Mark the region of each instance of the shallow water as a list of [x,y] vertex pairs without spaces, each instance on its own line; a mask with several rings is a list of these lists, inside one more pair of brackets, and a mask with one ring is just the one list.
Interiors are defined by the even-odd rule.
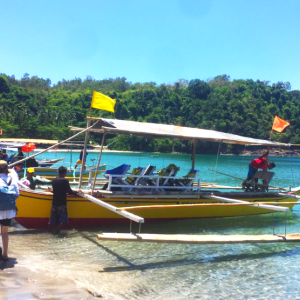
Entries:
[[[114,226],[89,229],[64,230],[56,237],[44,231],[27,230],[17,224],[10,229],[10,261],[0,263],[0,278],[1,282],[0,299],[95,299],[101,297],[105,299],[261,299],[300,299],[300,267],[298,263],[300,256],[300,243],[209,245],[162,244],[148,243],[98,241],[95,236],[101,232],[129,232],[129,226]],[[284,212],[259,216],[178,221],[142,225],[142,233],[197,234],[273,234],[273,221],[276,233],[284,234],[286,221]],[[293,179],[299,183],[299,158],[275,158],[278,177],[273,179],[275,184],[287,186],[290,182],[287,167],[290,163],[297,167],[293,170]],[[226,171],[235,176],[243,176],[251,158],[231,157],[220,157],[217,168],[222,172]],[[110,153],[105,159],[111,167],[118,166],[123,159],[133,165],[145,165],[150,156],[142,158],[132,154],[120,157]],[[294,210],[287,214],[287,233],[300,232],[300,207],[296,206]],[[180,156],[162,155],[159,160],[156,156],[153,164],[163,166],[175,161],[182,167],[181,171],[185,172],[183,163],[190,161],[190,156]],[[215,166],[215,157],[207,156],[198,160],[205,164],[201,166],[203,171]],[[219,175],[217,181],[223,184],[238,184],[238,181]],[[138,226],[134,224],[133,231],[138,231]],[[215,178],[210,174],[209,181]]]

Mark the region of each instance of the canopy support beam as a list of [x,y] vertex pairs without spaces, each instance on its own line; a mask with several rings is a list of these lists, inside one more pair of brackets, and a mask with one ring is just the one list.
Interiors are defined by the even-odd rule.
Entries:
[[101,148],[100,155],[99,153],[99,158],[97,164],[94,180],[92,188],[92,195],[95,187],[95,186],[97,178],[97,174],[98,170],[101,160],[103,149],[105,139],[106,131],[104,131],[102,139]]
[[[80,172],[79,183],[78,188],[80,189],[82,184],[82,180],[84,168],[86,160],[86,152],[88,140],[89,132],[89,130],[88,129],[85,133],[85,137],[83,153],[81,167]],[[90,124],[91,120],[88,120],[87,123],[87,128],[91,127],[90,126]]]
[[193,139],[193,146],[192,161],[192,168],[194,171],[195,167],[195,163],[196,149],[196,148],[198,140],[197,139]]

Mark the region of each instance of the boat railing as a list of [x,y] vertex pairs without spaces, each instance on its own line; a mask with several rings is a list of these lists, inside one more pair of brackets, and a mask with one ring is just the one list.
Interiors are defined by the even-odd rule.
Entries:
[[[197,184],[185,185],[160,185],[160,179],[169,179],[172,181],[181,179],[186,181],[186,177],[176,177],[164,176],[142,175],[129,175],[130,177],[143,179],[143,181],[147,180],[151,181],[151,184],[146,184],[139,182],[133,185],[126,183],[121,179],[125,176],[123,175],[107,174],[104,176],[108,178],[108,184],[106,190],[110,191],[114,188],[121,188],[125,191],[134,189],[157,190],[155,191],[164,190],[173,190],[190,191],[194,191],[201,192],[201,178],[197,177],[193,179],[193,184],[194,182]],[[113,178],[120,178],[120,183],[115,183],[113,182]]]

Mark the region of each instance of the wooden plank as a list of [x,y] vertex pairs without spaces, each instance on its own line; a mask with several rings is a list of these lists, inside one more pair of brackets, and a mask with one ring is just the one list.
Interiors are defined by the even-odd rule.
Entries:
[[300,233],[294,233],[290,234],[274,235],[269,234],[267,235],[176,235],[154,234],[112,233],[102,233],[97,235],[97,239],[102,240],[114,241],[131,242],[143,242],[166,243],[195,244],[226,244],[249,243],[265,243],[288,242],[300,242]]

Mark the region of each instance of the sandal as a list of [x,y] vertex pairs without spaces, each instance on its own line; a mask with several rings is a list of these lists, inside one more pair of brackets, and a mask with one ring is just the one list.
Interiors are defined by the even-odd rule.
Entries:
[[9,257],[8,259],[8,256],[2,256],[2,260],[4,261],[8,261]]

